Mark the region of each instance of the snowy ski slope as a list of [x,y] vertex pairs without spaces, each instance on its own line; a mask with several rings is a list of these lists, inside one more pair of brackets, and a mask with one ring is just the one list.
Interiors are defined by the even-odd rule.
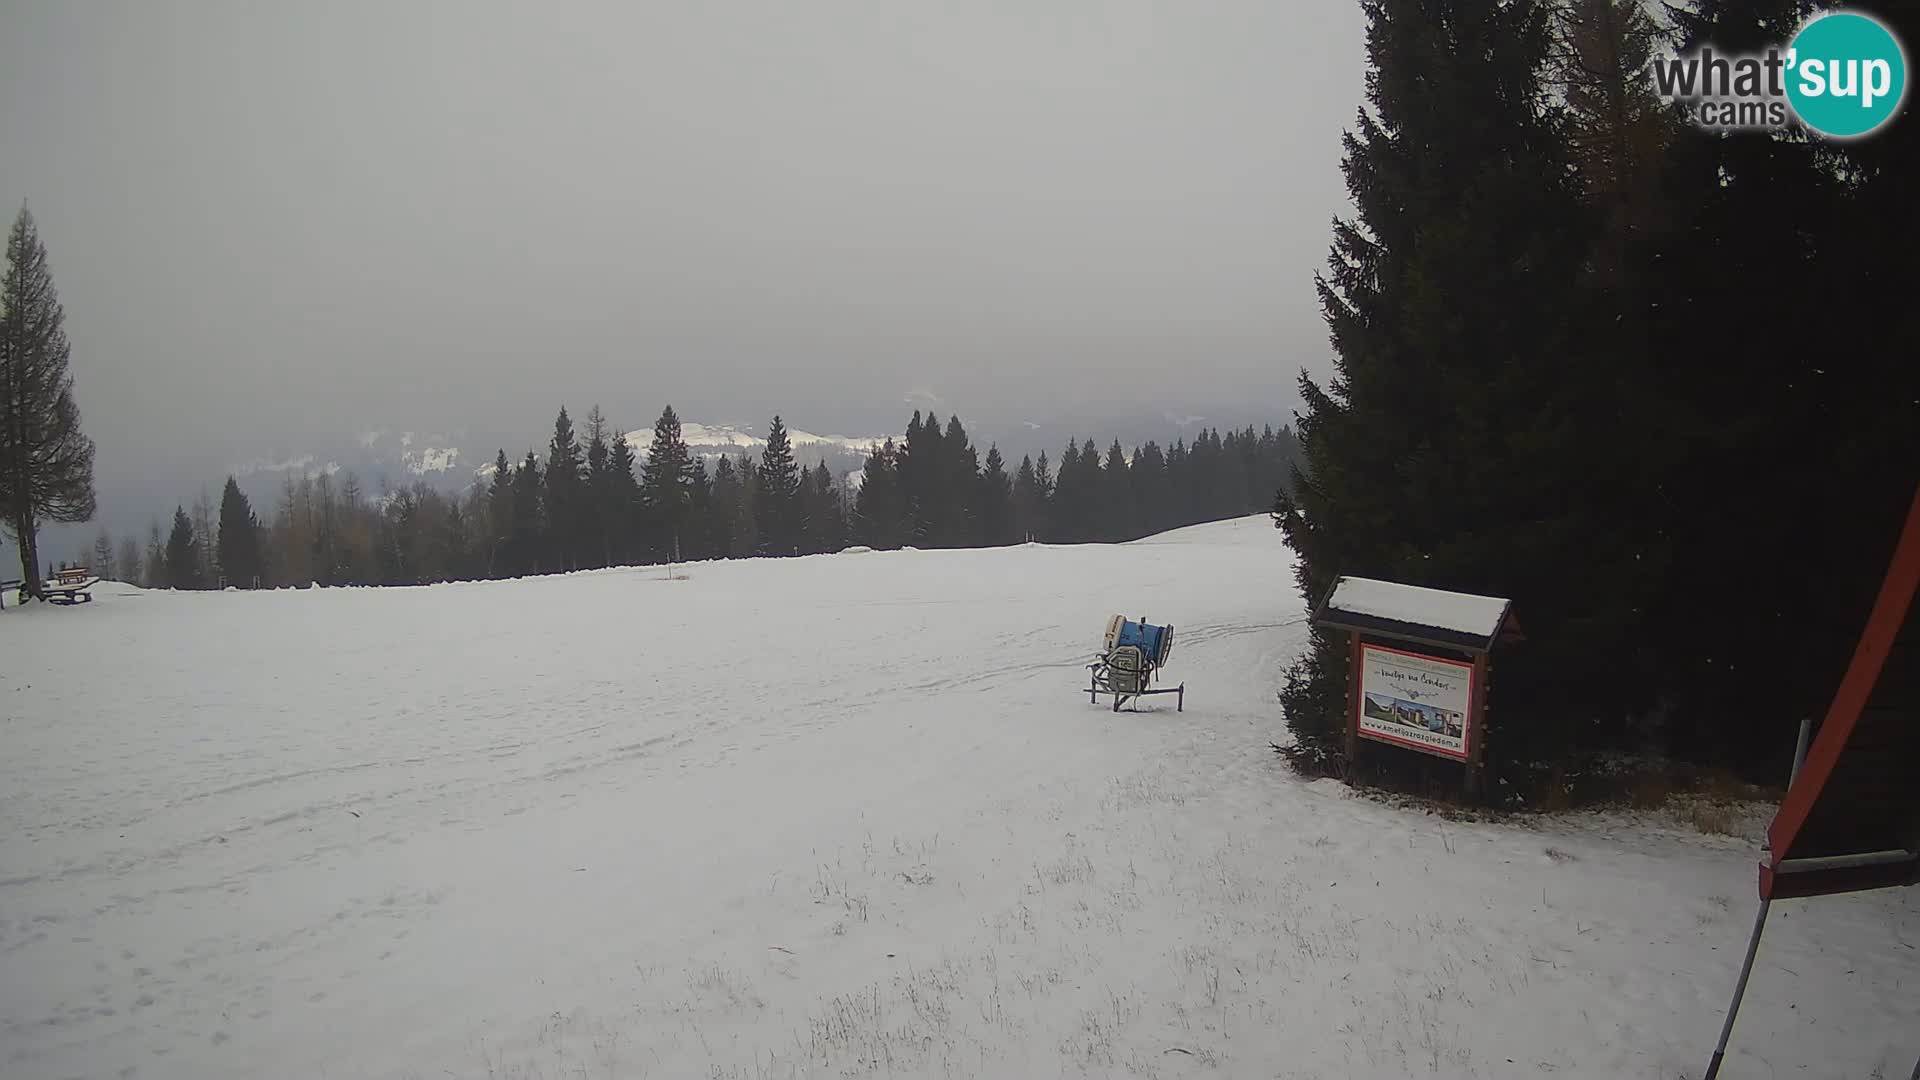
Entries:
[[[1755,903],[1752,845],[1617,813],[1498,824],[1451,824],[1293,777],[1265,747],[1283,732],[1273,690],[1305,635],[1286,556],[1266,519],[1251,517],[1118,546],[877,553],[702,565],[672,582],[657,568],[437,587],[179,595],[107,588],[85,608],[0,613],[0,1076],[10,1078],[912,1076],[1697,1077],[1716,1030]],[[1920,905],[1909,892],[1777,905],[1725,1077],[1905,1075],[1920,1047]],[[1179,628],[1168,676],[1188,682],[1185,714],[1165,698],[1119,716],[1086,703],[1083,664],[1115,611]]]

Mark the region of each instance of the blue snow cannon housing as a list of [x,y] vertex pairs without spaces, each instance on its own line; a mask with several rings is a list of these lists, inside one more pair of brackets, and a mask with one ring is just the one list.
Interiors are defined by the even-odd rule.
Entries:
[[1110,649],[1125,646],[1135,646],[1156,668],[1167,663],[1167,653],[1173,652],[1173,626],[1155,626],[1150,623],[1140,623],[1115,615],[1119,622],[1119,629],[1114,636],[1114,643]]

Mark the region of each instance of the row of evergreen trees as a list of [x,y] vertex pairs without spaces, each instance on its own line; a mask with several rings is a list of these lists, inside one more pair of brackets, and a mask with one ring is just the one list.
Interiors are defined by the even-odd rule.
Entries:
[[853,531],[860,543],[877,548],[994,546],[1033,540],[1062,543],[1123,541],[1184,525],[1258,512],[1284,480],[1298,450],[1291,430],[1202,431],[1189,448],[1183,437],[1164,451],[1152,440],[1128,454],[1115,439],[1103,459],[1092,441],[1068,440],[1056,471],[1046,455],[1024,457],[1010,476],[996,445],[990,446],[983,465],[956,415],[942,429],[936,416],[921,417],[916,410],[900,445],[889,440],[868,455],[854,512]]
[[[1319,285],[1338,363],[1330,382],[1302,378],[1304,468],[1274,508],[1309,598],[1322,597],[1339,574],[1358,574],[1513,598],[1528,638],[1496,652],[1488,760],[1514,787],[1624,749],[1730,764],[1777,782],[1787,765],[1800,719],[1823,709],[1852,650],[1920,473],[1920,306],[1910,302],[1920,119],[1908,114],[1872,138],[1837,143],[1794,131],[1707,132],[1655,97],[1646,64],[1671,49],[1747,54],[1789,41],[1813,5],[1787,0],[1694,0],[1657,22],[1637,0],[1367,0],[1370,104],[1347,137],[1344,167],[1359,217],[1335,223],[1330,269]],[[1347,650],[1319,635],[1283,693],[1296,762],[1310,770],[1341,771]],[[1883,18],[1920,41],[1920,7],[1883,4]],[[1384,750],[1371,759],[1394,771],[1418,772],[1424,759]]]
[[1069,440],[1056,475],[1045,453],[1008,473],[997,446],[990,446],[982,463],[959,418],[914,415],[900,444],[890,439],[870,451],[853,497],[822,461],[810,469],[797,464],[782,417],[775,416],[760,455],[721,456],[710,470],[685,442],[671,406],[661,413],[644,459],[596,408],[588,415],[583,442],[563,407],[543,458],[531,451],[515,464],[499,451],[487,482],[454,496],[420,483],[372,499],[351,476],[288,477],[275,510],[264,523],[230,476],[216,512],[209,497],[176,509],[170,531],[154,521],[143,553],[130,537],[116,545],[104,531],[81,560],[106,576],[183,589],[321,584],[402,584],[518,576],[620,565],[833,552],[854,543],[879,548],[990,546],[1033,540],[1080,542],[1125,540],[1181,525],[1258,512],[1292,466],[1297,444],[1288,428],[1202,433],[1165,451],[1152,441],[1126,455],[1116,439],[1103,460],[1091,441]]

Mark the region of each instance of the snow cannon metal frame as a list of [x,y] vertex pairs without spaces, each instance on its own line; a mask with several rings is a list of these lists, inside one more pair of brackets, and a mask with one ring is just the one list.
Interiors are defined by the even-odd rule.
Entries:
[[1097,705],[1100,694],[1112,695],[1112,710],[1116,712],[1128,701],[1157,694],[1177,694],[1177,711],[1184,711],[1184,682],[1173,688],[1151,688],[1154,678],[1170,657],[1175,628],[1149,624],[1142,618],[1136,621],[1116,614],[1109,620],[1103,640],[1103,650],[1088,667],[1090,672],[1089,702]]

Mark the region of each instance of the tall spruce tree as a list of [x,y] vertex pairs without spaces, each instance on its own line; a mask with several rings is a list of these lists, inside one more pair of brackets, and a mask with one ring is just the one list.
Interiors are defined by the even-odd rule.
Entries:
[[1091,504],[1091,494],[1085,486],[1085,475],[1081,467],[1081,452],[1076,438],[1070,438],[1062,452],[1048,513],[1048,540],[1061,543],[1078,543],[1088,539],[1088,514]]
[[909,527],[905,495],[900,484],[897,467],[897,450],[891,438],[871,448],[863,467],[861,483],[854,500],[854,536],[860,544],[883,550],[898,548],[906,542]]
[[96,507],[93,480],[94,444],[81,430],[69,367],[70,347],[64,328],[64,318],[44,246],[31,215],[23,206],[8,236],[4,279],[0,279],[0,505],[5,531],[14,539],[21,557],[23,588],[29,596],[45,599],[45,579],[39,573],[38,527],[42,522],[78,522],[91,520]]
[[759,520],[756,510],[759,500],[759,466],[744,451],[736,461],[735,470],[737,478],[735,504],[731,509],[733,545],[728,555],[737,558],[747,558],[761,553]]
[[184,507],[177,506],[170,537],[166,549],[167,586],[174,589],[200,589],[205,587],[201,572],[202,563],[192,523]]
[[777,414],[772,420],[756,479],[755,502],[755,517],[758,528],[758,553],[776,556],[787,556],[799,553],[801,538],[799,496],[800,478],[785,425]]
[[143,583],[146,587],[158,589],[170,587],[168,571],[168,546],[162,535],[161,527],[157,518],[150,520],[148,541],[144,561],[146,576]]
[[943,435],[937,416],[929,412],[923,421],[920,412],[916,409],[896,453],[895,466],[906,507],[909,542],[918,547],[938,546],[941,536],[945,480],[950,472],[943,457]]
[[1030,455],[1024,455],[1012,481],[1010,495],[1014,543],[1023,543],[1036,539],[1039,529],[1041,501],[1034,463]]
[[[640,497],[654,526],[659,532],[657,547],[659,556],[676,562],[682,558],[682,539],[693,505],[695,464],[682,435],[681,424],[672,406],[668,404],[656,422],[640,485]],[[785,433],[782,427],[779,432],[784,440]],[[786,460],[791,465],[790,451]]]
[[1044,449],[1038,456],[1035,463],[1035,485],[1037,516],[1034,522],[1034,541],[1050,538],[1050,521],[1057,484],[1047,455]]
[[640,523],[640,489],[636,471],[636,455],[627,434],[616,432],[611,445],[608,464],[608,486],[604,511],[613,539],[614,561],[622,565],[638,561],[643,555],[639,545]]
[[[1369,103],[1345,139],[1344,167],[1360,218],[1336,222],[1329,274],[1318,283],[1336,354],[1336,377],[1326,386],[1302,373],[1306,466],[1275,499],[1276,523],[1298,555],[1298,583],[1311,601],[1322,597],[1339,574],[1357,574],[1513,598],[1544,647],[1511,650],[1503,662],[1502,707],[1517,713],[1542,707],[1490,745],[1496,767],[1569,752],[1576,727],[1589,727],[1621,703],[1606,686],[1577,702],[1534,699],[1551,678],[1566,678],[1566,649],[1604,656],[1605,630],[1626,608],[1604,594],[1616,569],[1614,526],[1581,508],[1579,488],[1566,480],[1596,466],[1581,420],[1608,407],[1595,360],[1583,354],[1575,329],[1584,321],[1577,285],[1588,238],[1542,83],[1551,13],[1543,0],[1368,0]],[[1341,754],[1346,649],[1317,631],[1307,657],[1289,673],[1283,701],[1296,741],[1292,757],[1305,768],[1329,769]],[[1216,434],[1195,442],[1193,463],[1210,473],[1223,453]]]
[[740,502],[740,483],[737,471],[730,458],[723,456],[716,463],[712,485],[707,524],[706,548],[714,557],[725,558],[733,555],[738,527],[738,509]]
[[583,452],[566,409],[562,407],[556,419],[544,477],[544,508],[552,570],[563,572],[577,568],[583,544],[584,517],[588,502],[584,473]]
[[1100,523],[1100,539],[1108,541],[1124,541],[1137,537],[1132,486],[1126,454],[1117,438],[1111,444],[1099,476],[1098,489],[1099,508],[1097,518]]
[[613,482],[607,422],[596,403],[588,414],[585,454],[583,505],[580,515],[583,536],[582,561],[588,566],[608,566],[614,561],[613,546]]
[[142,553],[138,542],[132,535],[123,535],[117,549],[115,567],[118,573],[118,580],[135,585],[143,584],[145,580]]
[[513,575],[539,574],[555,568],[547,556],[549,523],[546,484],[534,453],[530,450],[515,471],[512,483],[512,530],[509,545],[513,553],[511,563]]
[[[1002,457],[995,443],[990,445],[985,461],[985,466],[977,481],[977,543],[988,546],[1003,546],[1018,542],[1013,495],[1013,483],[1006,473]],[[1028,478],[1031,483],[1031,468],[1028,464]]]
[[[1653,666],[1669,720],[1665,735],[1675,753],[1769,772],[1790,756],[1798,721],[1825,708],[1849,661],[1920,475],[1920,371],[1912,343],[1920,338],[1920,305],[1912,304],[1913,177],[1920,174],[1920,129],[1910,103],[1906,115],[1871,137],[1843,142],[1811,137],[1801,130],[1717,136],[1690,131],[1672,139],[1658,161],[1661,198],[1645,243],[1629,246],[1636,292],[1610,314],[1641,326],[1619,351],[1622,381],[1651,418],[1634,429],[1634,444],[1653,446],[1649,471],[1632,475],[1643,498],[1628,504],[1655,561],[1668,568],[1639,619],[1645,642],[1628,656]],[[1725,56],[1790,42],[1813,5],[1782,0],[1700,0],[1674,12],[1685,52],[1709,44]],[[1820,313],[1818,318],[1754,318],[1754,290],[1761,281],[1789,289],[1795,310]],[[1873,13],[1913,49],[1920,26],[1920,5],[1882,4]],[[1713,612],[1714,633],[1689,632],[1701,612]],[[1784,234],[1753,224],[1783,221]]]
[[110,534],[103,528],[97,535],[89,554],[89,561],[85,564],[93,574],[105,580],[120,580],[116,563],[115,550]]
[[1136,450],[1128,470],[1137,529],[1142,534],[1156,534],[1174,526],[1169,514],[1169,487],[1165,458],[1156,442],[1150,440]]
[[711,520],[714,505],[712,485],[704,459],[696,456],[690,460],[690,502],[682,529],[682,557],[689,561],[711,558],[715,553],[708,542],[711,531]]
[[805,549],[811,553],[829,553],[841,550],[845,545],[845,513],[839,486],[824,460],[806,473],[807,480],[803,484],[803,498]]
[[516,554],[513,548],[514,470],[501,447],[497,453],[487,494],[488,525],[489,531],[485,539],[485,548],[487,555],[487,577],[509,577],[514,571]]
[[1637,234],[1644,236],[1667,204],[1659,193],[1659,164],[1676,132],[1673,116],[1657,95],[1650,62],[1667,46],[1667,35],[1640,0],[1565,0],[1554,14],[1551,74],[1566,100],[1565,137],[1580,189],[1597,210],[1601,234],[1594,252],[1594,268],[1609,284],[1620,285]]
[[264,570],[261,561],[260,526],[248,499],[240,489],[235,478],[230,475],[226,480],[220,505],[217,540],[219,549],[219,564],[226,584],[240,588],[255,588],[260,585]]
[[942,547],[969,547],[979,543],[979,513],[978,500],[981,494],[979,457],[957,413],[950,415],[941,441],[942,475],[939,486],[938,541]]
[[205,588],[217,587],[222,577],[218,559],[219,554],[216,544],[214,509],[210,493],[204,488],[191,506],[189,513],[194,533],[195,548],[200,558],[199,578]]

